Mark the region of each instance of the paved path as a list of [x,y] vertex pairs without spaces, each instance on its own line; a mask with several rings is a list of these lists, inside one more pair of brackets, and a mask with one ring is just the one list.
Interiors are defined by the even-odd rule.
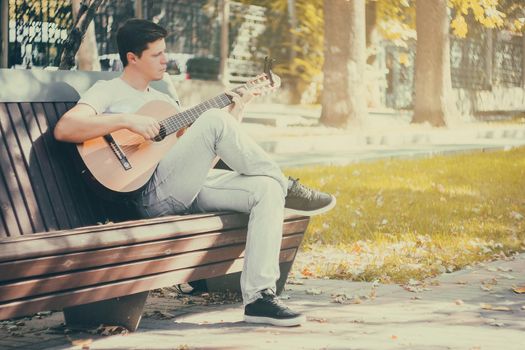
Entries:
[[[300,280],[288,285],[284,294],[288,305],[307,313],[308,322],[301,327],[287,328],[251,325],[242,322],[242,308],[239,302],[222,305],[200,305],[202,298],[180,299],[169,293],[149,298],[146,317],[142,320],[138,331],[132,334],[104,336],[78,332],[64,333],[61,313],[54,313],[41,319],[23,320],[24,324],[9,332],[5,329],[14,325],[3,324],[0,328],[0,346],[1,350],[20,349],[28,350],[47,349],[102,349],[106,350],[129,349],[335,349],[414,349],[525,350],[525,294],[516,294],[512,286],[525,284],[525,253],[511,259],[489,263],[465,270],[443,275],[424,285],[399,286],[332,280]],[[196,299],[196,305],[187,304]]]
[[285,167],[315,164],[334,164],[339,165],[362,161],[389,158],[401,158],[426,156],[483,150],[506,149],[525,145],[525,124],[513,123],[501,123],[467,122],[447,128],[433,128],[426,125],[418,125],[410,124],[410,116],[406,114],[371,114],[363,121],[362,125],[341,129],[317,126],[320,110],[315,109],[275,105],[251,107],[242,126],[280,165]]

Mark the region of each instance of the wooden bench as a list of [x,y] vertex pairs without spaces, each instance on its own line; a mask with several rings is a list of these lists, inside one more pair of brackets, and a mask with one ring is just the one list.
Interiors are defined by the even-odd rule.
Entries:
[[[132,330],[137,328],[148,291],[157,288],[187,282],[205,280],[208,288],[224,288],[239,289],[239,275],[242,267],[248,217],[244,214],[228,212],[164,217],[146,220],[130,220],[125,210],[116,211],[114,204],[104,202],[87,189],[80,176],[76,173],[67,150],[71,145],[56,142],[52,135],[53,128],[60,116],[76,102],[79,94],[99,79],[109,79],[116,75],[96,72],[0,70],[0,237],[0,320],[22,316],[45,310],[64,310],[66,323],[72,327],[89,327],[101,324],[117,324]],[[282,289],[309,221],[307,217],[286,215],[280,258],[281,277],[278,283],[278,291]],[[166,91],[166,84],[158,83],[157,88]]]

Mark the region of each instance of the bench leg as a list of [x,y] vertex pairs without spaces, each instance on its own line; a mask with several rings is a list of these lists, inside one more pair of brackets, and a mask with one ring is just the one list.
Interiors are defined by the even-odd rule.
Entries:
[[63,309],[66,325],[71,328],[90,328],[97,327],[101,324],[108,325],[116,325],[124,327],[130,331],[135,331],[138,327],[146,300],[149,292],[143,292],[125,296],[66,308]]
[[[196,284],[200,290],[212,292],[219,292],[228,290],[233,291],[240,293],[240,277],[241,273],[239,272],[211,278],[204,280],[199,280],[199,283]],[[285,284],[293,263],[293,261],[287,262],[280,263],[280,277],[276,283],[276,291],[277,295],[280,295],[284,289]],[[205,281],[206,288],[203,288],[202,281]]]

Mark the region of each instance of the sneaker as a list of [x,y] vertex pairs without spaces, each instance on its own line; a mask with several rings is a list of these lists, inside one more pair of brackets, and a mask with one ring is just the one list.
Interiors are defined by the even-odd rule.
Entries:
[[289,179],[292,183],[288,190],[288,193],[285,199],[285,208],[291,209],[292,213],[308,216],[320,214],[330,210],[336,205],[336,198],[332,195],[322,192],[310,189],[299,183],[299,179],[296,179],[289,177]]
[[305,322],[306,320],[305,316],[299,313],[293,311],[284,305],[275,295],[271,290],[267,289],[261,292],[261,297],[253,302],[245,306],[244,321],[249,323],[270,324],[276,326],[283,326],[287,327],[294,326],[298,326]]

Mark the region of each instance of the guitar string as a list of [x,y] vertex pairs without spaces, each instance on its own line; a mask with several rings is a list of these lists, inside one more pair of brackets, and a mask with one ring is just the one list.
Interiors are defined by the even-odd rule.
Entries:
[[[161,121],[160,123],[165,129],[166,136],[178,131],[183,128],[188,126],[198,118],[204,112],[212,108],[222,108],[227,106],[232,103],[232,101],[227,94],[222,94],[209,100],[207,100],[187,110],[171,116]],[[136,148],[139,144],[143,142],[143,138],[135,138],[127,141],[133,143],[120,146],[123,152],[129,152]],[[250,91],[249,82],[240,86],[235,89],[245,88]],[[253,80],[252,84],[257,80]],[[261,86],[265,87],[266,85]]]

